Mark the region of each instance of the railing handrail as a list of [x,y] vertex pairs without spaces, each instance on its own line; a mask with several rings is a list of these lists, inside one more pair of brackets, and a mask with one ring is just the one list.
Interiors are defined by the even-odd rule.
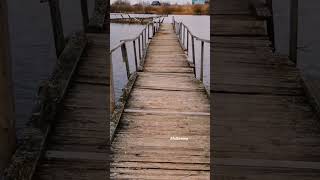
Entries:
[[194,33],[192,33],[192,32],[188,26],[186,26],[181,20],[180,22],[175,20],[173,16],[173,23],[175,23],[182,24],[189,32],[191,36],[200,41],[203,41],[207,43],[210,43],[210,40],[202,38],[201,38],[198,36],[194,35]]
[[160,24],[163,22],[157,21],[159,22],[155,21],[151,21],[153,22],[148,22],[146,26],[145,24],[145,26],[138,35],[132,38],[126,39],[124,39],[120,40],[120,43],[110,50],[110,54],[114,52],[116,50],[121,47],[122,44],[128,42],[138,40],[136,39],[140,38],[141,34],[143,34],[143,33],[148,27],[149,26],[151,25],[149,24]]
[[206,43],[209,43],[210,45],[210,40],[205,39],[197,37],[198,36],[194,36],[196,40],[202,41]]
[[[108,52],[107,53],[109,57],[110,55],[110,60],[111,62],[112,60],[112,53],[118,49],[121,48],[122,59],[125,64],[125,69],[127,74],[128,82],[126,86],[126,87],[135,80],[135,78],[137,75],[137,71],[139,71],[142,69],[148,48],[150,43],[150,39],[155,35],[157,31],[159,31],[161,25],[164,19],[159,18],[159,21],[150,21],[141,31],[136,37],[129,39],[124,39],[120,40],[120,43],[113,48]],[[133,51],[134,55],[133,59],[135,63],[135,69],[134,73],[131,73],[129,63],[130,60],[128,54],[128,50],[126,44],[126,43],[130,42],[133,43]],[[111,99],[111,110],[113,114],[117,113],[114,93],[113,92]],[[110,88],[113,88],[113,80],[112,73],[110,78],[111,82]],[[150,36],[150,25],[153,25],[152,26],[151,37]],[[127,97],[125,96],[127,95],[123,94],[120,99]],[[112,61],[111,63],[111,68],[113,68],[112,64]],[[138,63],[138,58],[139,60],[139,66]],[[116,114],[115,116],[112,117],[116,117]],[[124,93],[126,92],[125,90]]]
[[[201,66],[200,69],[200,81],[203,82],[204,74],[204,43],[206,43],[210,44],[210,40],[209,40],[202,38],[199,37],[193,34],[189,27],[185,25],[182,21],[180,22],[176,21],[173,15],[173,26],[174,30],[178,36],[179,42],[181,46],[187,53],[188,56],[189,54],[189,36],[191,36],[191,41],[192,55],[193,67],[194,71],[194,75],[197,79],[196,66],[196,62],[195,49],[194,44],[195,46],[194,40],[197,40],[201,42],[201,49],[200,54],[201,52],[200,59]],[[210,96],[210,93],[207,92],[208,96]],[[177,27],[178,24],[178,29]],[[187,35],[186,33],[187,31]]]

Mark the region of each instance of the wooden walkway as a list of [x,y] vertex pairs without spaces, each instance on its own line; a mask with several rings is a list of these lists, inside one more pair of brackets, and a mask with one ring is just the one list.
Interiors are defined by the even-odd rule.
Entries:
[[193,71],[189,64],[174,32],[171,24],[163,24],[160,30],[151,42],[148,51],[143,72],[139,73],[119,124],[111,149],[112,153],[111,158],[111,179],[209,179],[210,169],[210,154],[209,150],[210,134],[209,128],[210,122],[210,110],[209,99],[203,86],[199,81],[194,78]]
[[107,100],[108,84],[106,64],[107,34],[105,33],[95,34],[87,34],[89,41],[79,63],[63,102],[62,111],[58,116],[46,144],[46,148],[44,154],[38,163],[33,179],[38,180],[59,180],[66,179],[89,180],[106,180],[107,159],[108,155],[107,146],[107,108]]
[[211,86],[212,90],[213,104],[213,145],[212,153],[214,166],[213,170],[214,180],[223,180],[227,179],[238,180],[315,180],[320,178],[320,135],[319,120],[316,116],[306,97],[298,70],[288,59],[274,55],[270,47],[270,42],[267,36],[265,22],[257,19],[251,15],[247,5],[249,0],[215,0],[211,33],[213,60],[213,77]]

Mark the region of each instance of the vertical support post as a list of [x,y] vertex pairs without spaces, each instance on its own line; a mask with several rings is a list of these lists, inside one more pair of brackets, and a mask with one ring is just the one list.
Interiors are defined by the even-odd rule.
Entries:
[[114,87],[113,72],[112,57],[112,55],[110,55],[110,100],[111,108],[110,106],[111,114],[114,112],[115,108],[115,98]]
[[291,0],[290,7],[290,59],[295,63],[297,63],[297,55],[298,37],[298,10],[299,6],[298,0]]
[[185,46],[185,36],[186,28],[184,24],[183,26],[183,44],[185,49],[186,49]]
[[125,62],[126,67],[127,77],[129,80],[130,76],[130,72],[128,59],[127,50],[125,42],[121,45],[121,47],[122,57],[124,62]]
[[83,26],[84,32],[86,32],[88,23],[89,23],[88,7],[88,5],[87,0],[81,0],[81,10],[82,14]]
[[141,41],[142,49],[142,55],[144,52],[144,48],[145,50],[144,45],[144,34],[142,30],[141,35],[142,33],[141,37],[142,35],[141,39],[142,37]]
[[187,28],[187,49],[186,47],[187,51],[188,56],[189,54],[189,50],[188,52],[189,48],[189,30]]
[[15,121],[14,108],[13,85],[12,75],[11,68],[10,43],[9,38],[8,10],[7,1],[5,0],[0,0],[0,61],[0,175],[2,171],[7,165],[10,161],[11,157],[15,150],[16,144]]
[[136,43],[134,39],[133,43],[134,55],[135,61],[136,71],[138,71],[138,67],[137,58],[136,47]]
[[196,70],[195,55],[195,50],[194,43],[194,39],[193,35],[191,35],[192,45],[192,58],[194,66],[194,74],[196,78]]
[[182,37],[182,23],[180,21],[179,32],[179,37],[180,41],[182,39],[181,35]]
[[148,34],[148,39],[150,39],[150,27],[149,29],[150,25],[151,24],[146,25],[148,26],[148,30],[147,28]]
[[155,35],[155,30],[154,21],[152,24],[153,34],[154,37]]
[[61,54],[65,46],[65,42],[63,29],[62,24],[61,15],[60,11],[59,0],[49,0],[50,11],[51,13],[51,18],[53,30],[55,42],[55,45],[57,57]]
[[145,27],[144,31],[145,35],[145,50],[147,47],[147,40],[148,42],[147,35],[147,31],[146,33],[147,29]]
[[140,35],[138,38],[138,45],[139,51],[138,49],[139,57],[140,62],[142,58],[141,55],[141,44]]
[[201,65],[200,69],[201,67],[200,76],[200,81],[203,81],[203,77],[204,63],[204,41],[201,41]]
[[272,45],[272,48],[274,52],[275,50],[275,42],[274,27],[273,12],[273,5],[272,1],[274,0],[266,0],[266,4],[269,9],[271,13],[271,17],[268,17],[267,20],[267,29],[270,41],[271,41]]

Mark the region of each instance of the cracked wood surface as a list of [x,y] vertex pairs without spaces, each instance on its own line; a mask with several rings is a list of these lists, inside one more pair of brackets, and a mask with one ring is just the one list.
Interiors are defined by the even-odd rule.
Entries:
[[107,136],[108,132],[107,125],[107,97],[109,82],[107,75],[106,54],[106,46],[107,34],[102,33],[100,34],[87,34],[89,41],[85,51],[82,56],[62,104],[61,112],[57,117],[56,121],[47,141],[45,151],[38,164],[33,179],[38,180],[59,180],[63,179],[92,180],[106,180],[107,156]]
[[272,51],[269,40],[265,32],[265,23],[251,15],[246,0],[213,0],[218,5],[213,8],[213,25],[211,31],[211,39],[213,43],[211,50],[213,54],[213,77],[211,86],[213,101],[213,138],[211,142],[213,146],[212,152],[213,156],[213,178],[217,180],[231,179],[236,180],[297,180],[301,179],[308,180],[315,180],[320,178],[320,131],[318,119],[305,94],[298,69],[285,57],[276,56]]
[[[200,82],[194,78],[193,71],[189,65],[183,51],[173,30],[171,24],[163,24],[160,30],[151,42],[146,59],[144,71],[139,73],[119,124],[111,149],[111,179],[209,179],[210,171],[210,153],[209,149],[210,135],[210,104],[204,88]],[[170,140],[171,137],[187,137],[188,141],[183,140],[179,141]]]

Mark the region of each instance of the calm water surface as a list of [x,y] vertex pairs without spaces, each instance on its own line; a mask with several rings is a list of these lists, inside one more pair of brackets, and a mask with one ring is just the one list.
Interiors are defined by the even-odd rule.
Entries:
[[[11,0],[8,3],[9,25],[12,62],[15,93],[16,123],[19,138],[20,129],[24,127],[31,115],[32,108],[35,102],[37,89],[41,81],[46,80],[51,74],[56,60],[55,49],[48,3],[40,3],[40,0],[31,1]],[[61,15],[63,20],[63,24],[65,36],[68,36],[71,32],[81,30],[82,26],[80,2],[79,0],[70,0],[66,1],[60,1]],[[89,12],[92,15],[94,4],[94,0],[88,0]]]

